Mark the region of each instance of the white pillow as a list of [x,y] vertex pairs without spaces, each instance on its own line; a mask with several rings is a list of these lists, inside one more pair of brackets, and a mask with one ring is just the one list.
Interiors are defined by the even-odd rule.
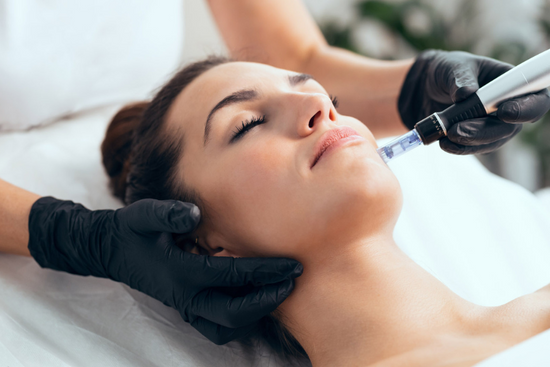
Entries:
[[115,0],[74,1],[70,0],[0,0],[0,130],[17,130],[51,122],[65,115],[108,104],[148,98],[153,89],[161,85],[178,66],[183,46],[183,0]]

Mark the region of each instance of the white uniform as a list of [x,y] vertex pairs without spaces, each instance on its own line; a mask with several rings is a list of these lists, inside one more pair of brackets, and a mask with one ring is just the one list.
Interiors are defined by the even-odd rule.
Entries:
[[54,121],[65,115],[112,103],[141,100],[150,96],[153,89],[161,85],[179,65],[180,55],[183,48],[183,0],[104,0],[84,1],[62,0],[0,0],[0,130],[19,130]]

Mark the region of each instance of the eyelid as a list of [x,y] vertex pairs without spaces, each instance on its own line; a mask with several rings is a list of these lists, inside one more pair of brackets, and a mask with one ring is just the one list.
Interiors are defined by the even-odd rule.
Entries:
[[234,143],[242,138],[251,130],[257,126],[261,125],[267,122],[266,114],[259,116],[253,116],[249,118],[246,122],[241,120],[241,127],[237,127],[237,131],[233,132],[231,137],[229,143]]
[[224,128],[224,135],[228,136],[228,143],[231,143],[231,140],[234,134],[233,134],[237,126],[241,126],[242,122],[248,121],[258,116],[258,114],[253,110],[249,108],[244,108],[236,112],[231,114],[226,118],[220,116],[220,121],[224,120],[227,122],[229,120],[228,127]]

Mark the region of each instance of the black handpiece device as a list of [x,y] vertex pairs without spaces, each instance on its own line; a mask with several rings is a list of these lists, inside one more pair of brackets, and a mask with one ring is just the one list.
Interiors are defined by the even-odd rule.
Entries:
[[513,68],[484,86],[465,100],[452,105],[443,111],[434,113],[415,124],[412,130],[377,150],[382,159],[387,162],[422,144],[427,145],[432,143],[447,135],[448,129],[455,123],[466,120],[485,116],[497,110],[498,105],[503,101],[523,95],[540,91],[550,86],[550,50],[546,50]]

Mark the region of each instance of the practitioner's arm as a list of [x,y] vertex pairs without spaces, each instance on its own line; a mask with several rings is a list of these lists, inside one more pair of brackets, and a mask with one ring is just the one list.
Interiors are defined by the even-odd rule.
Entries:
[[0,179],[0,252],[27,256],[31,256],[27,247],[29,238],[28,224],[28,220],[32,205],[40,196],[12,185],[5,181]]
[[408,131],[401,121],[397,108],[397,101],[403,81],[414,60],[392,61],[382,61],[369,58],[328,45],[319,29],[303,4],[298,0],[231,0],[208,0],[213,15],[232,56],[238,59],[266,63],[278,67],[310,74],[324,86],[330,94],[337,96],[339,101],[339,111],[344,114],[353,116],[364,122],[377,138],[400,134]]

